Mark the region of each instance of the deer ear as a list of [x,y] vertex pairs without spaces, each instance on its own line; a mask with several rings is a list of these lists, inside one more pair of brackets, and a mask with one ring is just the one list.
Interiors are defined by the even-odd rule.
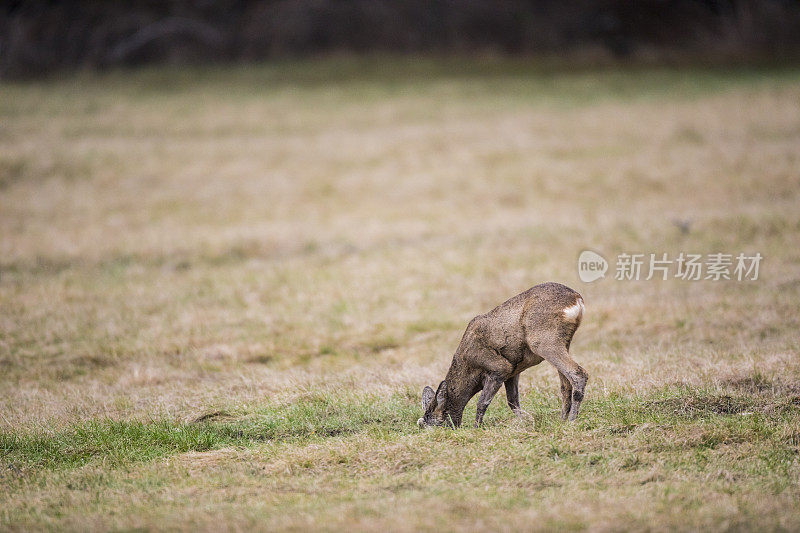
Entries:
[[446,404],[447,394],[447,385],[446,381],[442,381],[439,386],[436,393],[436,398],[437,406],[443,406]]
[[428,406],[430,405],[435,395],[434,390],[429,386],[427,386],[423,389],[421,401],[423,411],[427,411]]

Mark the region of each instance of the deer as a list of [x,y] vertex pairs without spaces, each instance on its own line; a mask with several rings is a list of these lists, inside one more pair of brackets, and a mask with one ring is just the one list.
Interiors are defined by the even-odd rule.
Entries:
[[454,355],[448,372],[435,391],[428,385],[423,389],[421,401],[424,414],[418,421],[419,427],[460,426],[465,406],[476,393],[481,392],[477,404],[475,426],[481,427],[486,410],[500,388],[504,383],[509,408],[517,415],[521,414],[519,399],[519,374],[545,360],[557,369],[560,379],[560,390],[562,401],[561,416],[564,421],[573,421],[577,418],[589,374],[571,358],[569,351],[571,340],[581,322],[585,308],[582,296],[573,289],[555,282],[547,282],[533,287],[511,298],[487,313],[474,317],[469,323]]

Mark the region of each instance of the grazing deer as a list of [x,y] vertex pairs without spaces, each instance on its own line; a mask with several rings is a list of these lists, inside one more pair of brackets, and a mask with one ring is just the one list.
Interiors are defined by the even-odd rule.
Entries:
[[418,426],[460,426],[465,405],[478,391],[482,391],[477,403],[476,426],[480,426],[485,412],[501,385],[505,383],[508,405],[515,412],[519,412],[518,384],[520,372],[545,360],[558,370],[561,382],[562,408],[561,415],[564,420],[574,420],[577,416],[588,378],[587,372],[572,359],[568,352],[571,340],[581,321],[584,309],[583,299],[579,293],[561,284],[550,282],[535,286],[505,302],[486,314],[477,316],[471,320],[454,355],[449,371],[436,392],[427,385],[422,394],[423,417],[418,420]]

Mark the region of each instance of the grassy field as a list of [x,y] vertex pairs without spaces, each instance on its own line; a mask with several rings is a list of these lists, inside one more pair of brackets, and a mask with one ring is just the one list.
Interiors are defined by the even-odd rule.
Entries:
[[[160,68],[0,86],[0,529],[357,530],[800,530],[800,69],[679,70],[648,68],[567,72],[517,62],[353,61],[339,59],[296,64],[173,71]],[[591,376],[578,423],[560,422],[557,372],[545,363],[522,374],[522,417],[515,417],[498,394],[481,429],[471,427],[476,400],[467,407],[465,428],[421,431],[416,426],[421,388],[441,381],[468,320],[527,288],[548,279],[564,283],[583,293],[587,310],[570,352]],[[615,281],[613,259],[620,253],[761,253],[764,257],[757,281]],[[601,252],[613,263],[605,279],[585,284],[578,279],[577,257],[584,248]]]

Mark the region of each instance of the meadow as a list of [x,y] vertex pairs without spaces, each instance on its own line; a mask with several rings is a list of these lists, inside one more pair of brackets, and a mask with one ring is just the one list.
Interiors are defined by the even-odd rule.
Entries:
[[[800,68],[625,67],[566,70],[520,60],[330,59],[281,64],[82,73],[0,86],[0,530],[465,530],[799,530],[800,522]],[[557,372],[545,362],[521,374],[522,417],[510,413],[502,390],[491,404],[482,428],[473,428],[474,398],[459,430],[417,428],[421,388],[440,383],[468,320],[531,286],[550,279],[582,293],[587,311],[571,345],[572,356],[591,374],[580,417],[574,425],[560,422]],[[631,253],[763,254],[758,280],[614,280],[614,258]],[[588,284],[578,280],[577,256],[586,248],[602,253],[611,264],[605,278]]]

